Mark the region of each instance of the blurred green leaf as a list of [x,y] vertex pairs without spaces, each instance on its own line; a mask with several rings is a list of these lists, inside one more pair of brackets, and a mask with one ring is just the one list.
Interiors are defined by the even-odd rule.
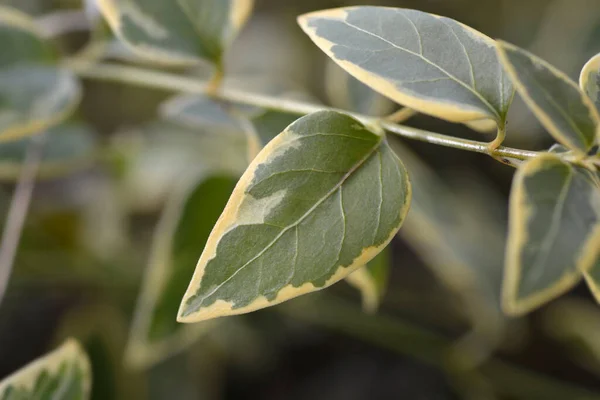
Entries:
[[600,128],[600,117],[596,109],[591,101],[568,76],[538,57],[522,49],[504,42],[498,42],[497,47],[500,58],[507,72],[511,77],[517,90],[531,110],[546,129],[557,141],[571,149],[585,154],[597,141],[597,133]]
[[580,280],[583,272],[589,270],[596,261],[600,248],[600,192],[590,171],[568,164],[557,155],[548,153],[528,161],[517,170],[511,189],[509,230],[503,288],[503,309],[510,314],[523,314],[566,292]]
[[364,267],[360,268],[346,277],[345,280],[360,291],[362,298],[363,308],[365,312],[372,313],[376,312],[384,295],[387,288],[390,266],[390,252],[387,248],[382,251],[370,261]]
[[168,0],[154,0],[150,1],[134,0],[100,0],[98,4],[103,15],[117,36],[132,48],[139,55],[160,63],[183,65],[192,65],[205,61],[220,66],[225,49],[249,17],[253,7],[253,0],[183,0],[175,2]]
[[364,6],[318,11],[299,17],[299,23],[312,40],[337,63],[356,78],[373,89],[397,102],[420,112],[455,122],[485,119],[491,119],[503,126],[513,93],[512,85],[502,70],[494,51],[494,40],[454,20],[414,10]]
[[583,68],[580,74],[579,83],[580,87],[594,103],[598,111],[600,111],[600,54],[597,54],[588,61]]
[[190,185],[186,184],[185,190],[178,191],[172,196],[165,209],[155,233],[152,253],[135,313],[135,319],[127,351],[127,358],[130,363],[138,367],[147,367],[187,347],[210,328],[213,324],[189,325],[179,324],[176,320],[179,304],[193,274],[199,257],[214,225],[221,214],[235,186],[237,179],[224,175],[204,175]]
[[2,55],[0,55],[0,141],[12,140],[41,132],[65,119],[80,100],[80,88],[78,82],[71,72],[52,66],[56,59],[55,53],[49,44],[45,42],[37,31],[33,21],[26,15],[10,8],[0,7],[0,43],[2,43]]
[[300,118],[266,146],[250,165],[237,185],[202,254],[193,278],[181,304],[178,319],[182,322],[194,322],[221,316],[239,314],[274,305],[294,297],[329,286],[365,264],[383,249],[401,226],[410,204],[410,186],[404,167],[380,135],[370,130],[352,117],[332,111],[322,111]]
[[89,362],[79,343],[73,340],[69,340],[58,349],[41,358],[34,361],[12,375],[0,382],[0,399],[5,400],[37,399],[44,400],[84,400],[89,398],[91,382],[91,374]]
[[[95,134],[90,127],[80,123],[69,122],[50,128],[46,133],[47,137],[38,177],[51,178],[66,174],[90,164],[96,153],[96,139]],[[25,138],[19,140],[0,144],[0,179],[12,180],[17,179],[25,156],[27,147],[31,139]]]

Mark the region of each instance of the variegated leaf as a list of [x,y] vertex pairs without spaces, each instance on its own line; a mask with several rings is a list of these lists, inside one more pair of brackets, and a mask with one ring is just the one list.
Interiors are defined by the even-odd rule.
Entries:
[[404,167],[390,149],[381,133],[372,131],[350,116],[332,111],[322,111],[300,118],[269,143],[252,162],[238,183],[223,213],[214,228],[201,256],[191,282],[181,304],[178,316],[179,322],[194,322],[227,315],[241,314],[277,304],[294,297],[327,287],[364,265],[384,248],[400,227],[408,210],[410,199],[410,185]]
[[503,309],[510,314],[523,314],[539,306],[572,288],[582,278],[582,273],[592,268],[600,252],[600,192],[590,171],[570,165],[554,154],[548,153],[528,161],[518,169],[513,182],[510,200],[509,234],[506,252],[505,276],[503,286]]
[[500,59],[513,81],[517,90],[525,102],[545,128],[557,141],[571,149],[585,154],[597,141],[597,133],[600,128],[600,117],[593,103],[568,76],[538,57],[516,46],[503,42],[498,42],[497,46]]
[[91,374],[89,362],[87,356],[76,341],[69,340],[57,350],[31,363],[0,382],[0,400],[9,400],[37,399],[44,400],[84,400],[89,398],[91,382]]
[[583,68],[580,74],[579,83],[580,88],[587,94],[594,103],[598,111],[600,111],[600,54],[597,54],[588,61]]
[[376,312],[379,306],[387,288],[390,265],[390,251],[386,248],[376,256],[363,267],[348,275],[345,279],[348,283],[360,291],[362,298],[362,302],[364,311],[370,313]]
[[454,20],[414,10],[365,6],[319,11],[298,17],[300,25],[313,41],[337,63],[356,78],[380,93],[401,104],[423,113],[456,122],[484,119],[491,119],[503,126],[513,94],[512,85],[497,59],[492,39]]
[[253,7],[253,0],[153,0],[149,1],[135,0],[97,0],[102,13],[116,35],[140,55],[156,62],[177,65],[190,65],[205,62],[220,66],[224,51],[248,18]]
[[191,183],[187,183],[168,202],[155,233],[153,249],[135,313],[135,317],[127,350],[127,359],[130,364],[139,367],[147,367],[187,347],[210,328],[212,324],[184,325],[177,323],[176,318],[179,304],[193,273],[198,259],[214,225],[222,212],[237,180],[225,175],[203,176]]
[[54,49],[43,40],[34,23],[28,16],[10,8],[0,7],[0,43],[2,47],[2,55],[0,55],[0,141],[12,140],[25,136],[41,132],[49,127],[62,121],[73,109],[80,100],[80,88],[78,82],[71,72],[53,66],[56,60]]
[[[78,123],[64,123],[49,129],[46,133],[47,137],[38,176],[40,178],[54,178],[74,171],[86,166],[90,165],[95,155],[96,143],[95,133],[88,126]],[[13,180],[18,178],[30,139],[24,138],[19,140],[0,144],[0,179]]]

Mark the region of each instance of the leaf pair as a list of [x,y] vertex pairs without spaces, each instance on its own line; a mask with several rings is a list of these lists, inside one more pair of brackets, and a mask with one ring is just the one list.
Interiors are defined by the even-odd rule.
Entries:
[[91,374],[89,362],[87,356],[78,343],[73,340],[68,340],[57,350],[31,363],[0,382],[0,400],[36,399],[45,400],[85,400],[89,398],[91,382]]
[[28,16],[10,8],[0,7],[0,42],[2,46],[2,54],[0,58],[0,141],[12,140],[39,133],[65,119],[79,102],[80,88],[77,80],[70,72],[55,66],[57,59],[55,50],[44,40],[33,22]]

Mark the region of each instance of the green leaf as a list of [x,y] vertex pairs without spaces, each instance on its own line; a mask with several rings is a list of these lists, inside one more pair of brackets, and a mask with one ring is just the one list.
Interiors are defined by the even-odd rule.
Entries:
[[600,110],[600,54],[598,54],[591,58],[584,66],[580,74],[579,83],[581,90],[583,90],[594,103],[597,109]]
[[2,55],[0,55],[0,141],[12,140],[40,132],[60,122],[68,116],[80,100],[80,88],[78,82],[71,72],[51,66],[56,60],[54,49],[42,39],[33,22],[28,16],[10,8],[0,7],[0,42],[2,46]]
[[91,373],[88,358],[76,341],[69,340],[57,350],[35,361],[0,382],[0,400],[38,399],[43,400],[84,400],[89,398],[91,382]]
[[512,85],[497,59],[492,39],[454,20],[414,10],[364,6],[320,11],[298,17],[300,25],[316,44],[344,69],[366,85],[395,101],[420,112],[455,122],[485,119],[491,119],[503,126],[513,94]]
[[503,286],[503,307],[506,313],[517,315],[525,313],[564,293],[578,283],[583,273],[591,268],[600,251],[600,193],[591,172],[564,162],[558,155],[548,153],[527,161],[518,169],[513,182],[510,200],[509,233],[506,254],[505,276]]
[[368,115],[379,116],[384,116],[390,113],[394,110],[394,104],[388,99],[361,82],[349,74],[344,72],[336,63],[329,61],[326,70],[325,85],[326,93],[330,104],[337,108]]
[[99,0],[98,4],[103,15],[117,36],[139,55],[160,63],[179,65],[191,65],[206,62],[219,66],[226,48],[249,17],[253,6],[253,0],[154,0],[150,1],[134,0]]
[[163,213],[155,234],[152,253],[135,313],[135,318],[127,351],[127,359],[133,366],[144,367],[156,363],[188,346],[211,327],[211,324],[185,325],[177,323],[176,318],[180,301],[194,272],[195,266],[212,229],[223,210],[237,181],[226,175],[200,176],[192,185],[186,183],[184,190],[179,190],[169,201]]
[[386,248],[376,256],[365,266],[346,276],[345,280],[360,291],[362,298],[363,308],[365,312],[372,313],[376,312],[384,295],[387,288],[390,265],[390,251]]
[[[96,147],[96,140],[95,133],[86,125],[71,122],[59,125],[49,129],[46,134],[48,137],[45,145],[38,177],[43,178],[54,178],[74,171],[86,166],[89,166],[95,155]],[[0,179],[13,180],[18,178],[30,139],[24,138],[19,140],[0,144]]]
[[408,210],[410,199],[410,185],[404,167],[389,147],[381,134],[375,133],[350,116],[331,111],[322,111],[300,118],[269,143],[252,162],[238,183],[223,213],[211,233],[179,310],[179,322],[194,322],[221,316],[245,313],[280,303],[291,298],[329,286],[367,263],[383,249],[399,229]]
[[519,93],[523,98],[525,102],[548,132],[560,143],[581,153],[586,153],[597,141],[597,133],[600,128],[600,116],[590,99],[581,91],[577,85],[562,72],[538,57],[513,45],[503,42],[498,42],[497,46],[499,56],[507,72],[511,77]]

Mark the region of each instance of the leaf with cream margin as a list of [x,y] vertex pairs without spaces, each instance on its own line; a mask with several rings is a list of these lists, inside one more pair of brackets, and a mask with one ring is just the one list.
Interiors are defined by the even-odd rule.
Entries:
[[327,287],[343,278],[368,262],[386,246],[400,228],[410,204],[410,184],[404,166],[391,150],[381,132],[376,133],[350,116],[332,111],[321,111],[300,118],[269,143],[252,162],[238,183],[223,213],[212,231],[181,304],[178,316],[179,322],[194,322],[222,316],[246,313],[283,302],[294,297]]
[[600,111],[600,54],[598,54],[591,58],[584,66],[580,74],[579,81],[579,86],[588,96],[594,103],[596,107],[596,109]]
[[71,72],[54,66],[57,60],[54,49],[45,41],[37,30],[34,21],[25,14],[7,7],[0,7],[0,43],[2,50],[0,57],[0,141],[14,140],[26,136],[39,133],[51,126],[57,124],[67,117],[78,103],[80,98],[80,88],[77,80]]
[[498,42],[497,47],[499,56],[506,70],[510,75],[519,94],[547,131],[560,143],[571,149],[580,153],[585,153],[592,148],[597,141],[597,133],[600,128],[600,117],[596,108],[592,102],[568,76],[538,57],[520,48],[505,42]]
[[159,362],[189,346],[212,327],[211,323],[191,325],[179,324],[176,320],[179,305],[194,270],[199,257],[212,229],[222,212],[238,180],[226,175],[202,175],[191,183],[187,183],[177,190],[167,204],[155,232],[153,248],[137,305],[126,356],[129,365],[145,368]]
[[312,40],[339,65],[356,78],[376,91],[401,104],[420,112],[454,122],[462,122],[492,118],[499,126],[504,126],[506,115],[514,93],[512,86],[497,58],[492,39],[454,20],[414,10],[394,8],[363,6],[319,11],[300,16],[299,23]]
[[182,0],[178,1],[166,0],[99,0],[98,5],[103,15],[115,34],[135,52],[144,57],[159,63],[187,66],[203,63],[210,63],[220,68],[224,51],[250,16],[253,6],[254,0]]
[[373,313],[377,311],[387,288],[390,266],[390,251],[386,248],[376,256],[363,267],[348,275],[345,279],[349,284],[360,291],[362,298],[363,310],[368,313]]
[[45,356],[34,361],[6,378],[0,382],[0,400],[38,399],[43,400],[84,400],[89,398],[91,383],[91,374],[89,360],[79,344],[73,340],[68,340],[61,347]]
[[507,314],[520,315],[529,312],[567,291],[579,282],[584,272],[592,268],[600,252],[600,194],[592,172],[565,162],[557,154],[547,153],[525,162],[517,171],[511,189],[509,212],[509,232],[506,253],[503,289],[503,309]]
[[[81,123],[73,122],[67,122],[50,128],[46,133],[47,139],[42,157],[38,178],[55,178],[73,172],[90,165],[95,157],[97,144],[95,132],[89,127]],[[18,179],[27,148],[30,142],[31,138],[25,138],[18,140],[4,143],[0,143],[0,179],[7,180],[14,180]]]

